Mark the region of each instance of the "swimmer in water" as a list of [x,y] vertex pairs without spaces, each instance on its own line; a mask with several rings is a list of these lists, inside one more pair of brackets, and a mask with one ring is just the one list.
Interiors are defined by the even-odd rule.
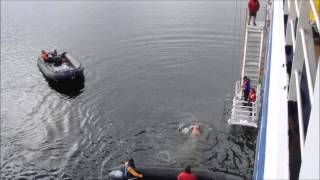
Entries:
[[201,133],[200,129],[200,125],[198,124],[193,124],[191,127],[191,137],[199,137]]

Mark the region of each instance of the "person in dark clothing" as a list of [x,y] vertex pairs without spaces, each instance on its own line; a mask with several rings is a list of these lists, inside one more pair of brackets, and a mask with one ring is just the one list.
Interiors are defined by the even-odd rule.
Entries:
[[251,87],[250,83],[250,79],[246,76],[244,76],[243,79],[242,88],[241,86],[243,93],[245,102],[246,100],[247,102],[249,94]]
[[135,164],[133,159],[132,158],[128,160],[130,161],[125,161],[124,164],[125,164],[124,179],[139,178],[143,178],[143,175],[139,173],[135,170]]
[[49,55],[49,60],[48,62],[54,63],[54,66],[60,66],[62,64],[62,60],[60,56],[59,57],[56,49],[53,49],[52,51],[48,53]]
[[248,24],[249,25],[250,25],[251,17],[253,17],[253,25],[256,25],[256,21],[255,23],[257,13],[260,7],[259,0],[248,0],[249,17]]
[[177,176],[177,180],[197,180],[197,177],[193,174],[191,172],[191,166],[187,165],[189,166],[186,166],[186,167],[183,172],[182,172]]

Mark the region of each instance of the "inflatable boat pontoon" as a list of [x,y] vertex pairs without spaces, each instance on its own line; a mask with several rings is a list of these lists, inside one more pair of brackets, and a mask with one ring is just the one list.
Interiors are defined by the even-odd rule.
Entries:
[[[143,180],[176,180],[178,175],[182,170],[183,172],[183,168],[171,168],[165,167],[145,166],[137,165],[135,169],[139,172],[143,174]],[[222,172],[213,172],[205,170],[196,169],[192,169],[192,173],[197,177],[197,180],[242,180],[246,178],[239,176]],[[108,174],[108,178],[112,180],[124,180],[123,176],[124,170],[124,165],[121,165],[116,167],[109,170]]]
[[45,60],[41,57],[39,57],[37,63],[39,68],[43,74],[47,79],[51,81],[56,82],[71,80],[76,80],[83,79],[83,67],[81,63],[69,53],[65,52],[60,55],[58,55],[55,57],[53,57],[57,60],[53,61]]

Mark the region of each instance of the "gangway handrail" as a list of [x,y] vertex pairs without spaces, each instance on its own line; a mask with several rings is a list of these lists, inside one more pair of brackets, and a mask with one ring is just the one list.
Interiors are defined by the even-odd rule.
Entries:
[[258,83],[260,80],[260,74],[261,64],[263,52],[263,47],[264,49],[263,45],[264,41],[264,30],[262,30],[261,36],[260,49],[259,58],[258,73],[259,71],[258,76]]
[[295,8],[297,16],[299,17],[300,13],[299,9],[298,0],[296,0],[294,1],[295,5]]

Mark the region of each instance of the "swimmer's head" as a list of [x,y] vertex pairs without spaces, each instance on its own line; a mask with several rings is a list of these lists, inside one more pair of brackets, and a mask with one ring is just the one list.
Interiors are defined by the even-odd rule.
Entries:
[[200,135],[200,125],[198,124],[193,124],[191,128],[192,128],[191,135],[193,137],[201,136]]
[[200,130],[200,125],[198,124],[193,124],[191,128],[194,129]]

